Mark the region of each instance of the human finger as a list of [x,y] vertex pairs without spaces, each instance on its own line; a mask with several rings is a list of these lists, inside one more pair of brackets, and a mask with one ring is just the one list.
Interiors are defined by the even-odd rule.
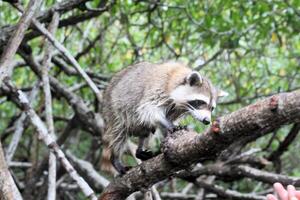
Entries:
[[287,190],[283,187],[281,183],[276,183],[272,186],[274,186],[275,191],[278,195],[280,199],[281,200],[288,200],[288,194]]
[[287,187],[288,195],[288,199],[291,200],[297,200],[296,195],[296,190],[294,186],[292,185],[288,185]]
[[267,195],[267,200],[277,200],[277,199],[274,195],[270,194]]

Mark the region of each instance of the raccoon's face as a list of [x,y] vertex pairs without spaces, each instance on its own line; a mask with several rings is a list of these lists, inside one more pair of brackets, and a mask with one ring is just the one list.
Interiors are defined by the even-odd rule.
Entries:
[[207,78],[203,77],[197,72],[194,71],[185,78],[184,82],[173,90],[170,95],[175,104],[179,108],[183,108],[187,112],[188,112],[196,119],[200,121],[204,124],[207,125],[211,123],[211,112],[215,109],[218,97],[225,96],[228,94],[213,87],[211,83]]

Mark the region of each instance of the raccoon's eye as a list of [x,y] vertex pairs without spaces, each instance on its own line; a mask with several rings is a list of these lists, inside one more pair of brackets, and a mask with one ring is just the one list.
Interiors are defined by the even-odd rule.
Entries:
[[191,100],[193,101],[188,101],[188,105],[189,103],[192,107],[196,108],[200,108],[199,107],[206,104],[206,102],[201,100]]

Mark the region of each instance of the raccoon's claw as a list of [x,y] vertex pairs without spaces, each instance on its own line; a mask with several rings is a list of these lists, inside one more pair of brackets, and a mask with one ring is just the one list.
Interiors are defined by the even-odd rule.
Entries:
[[152,151],[146,150],[137,150],[136,153],[136,157],[141,160],[144,161],[149,159],[155,156],[155,155]]

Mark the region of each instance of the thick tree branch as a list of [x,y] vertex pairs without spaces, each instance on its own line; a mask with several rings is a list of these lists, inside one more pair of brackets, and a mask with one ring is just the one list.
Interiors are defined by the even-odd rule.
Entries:
[[283,124],[298,122],[300,119],[300,90],[288,93],[282,93],[265,99],[241,109],[228,115],[223,116],[213,123],[212,127],[203,134],[198,134],[192,131],[179,131],[167,137],[164,142],[163,147],[163,153],[154,158],[144,162],[131,170],[122,177],[117,178],[107,187],[105,191],[99,199],[103,200],[114,199],[124,199],[133,192],[144,188],[148,188],[155,183],[169,177],[177,171],[186,168],[191,164],[207,160],[212,160],[232,143],[238,140],[248,136],[254,133],[259,133],[263,135],[281,127]]

